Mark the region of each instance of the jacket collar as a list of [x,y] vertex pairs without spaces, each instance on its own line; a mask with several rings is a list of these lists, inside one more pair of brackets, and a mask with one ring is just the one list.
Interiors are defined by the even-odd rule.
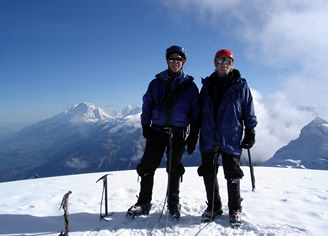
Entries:
[[[169,76],[169,72],[168,70],[169,69],[165,70],[156,75],[156,77],[161,79],[167,82],[169,82],[173,79]],[[175,76],[174,80],[179,79],[180,81],[179,85],[180,84],[181,84],[193,78],[189,76],[183,71],[182,69],[180,73],[176,78]]]
[[241,77],[241,75],[239,71],[240,70],[234,69],[226,76],[224,77],[219,77],[219,76],[215,70],[210,76],[209,76],[203,79],[202,80],[202,84],[206,84],[214,81],[215,79],[220,78],[232,80],[240,79]]

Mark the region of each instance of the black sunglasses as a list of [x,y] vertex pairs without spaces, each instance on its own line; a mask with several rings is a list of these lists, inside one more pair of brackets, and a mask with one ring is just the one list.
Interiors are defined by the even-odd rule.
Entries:
[[181,57],[170,57],[169,56],[168,61],[172,63],[172,62],[176,61],[181,62],[185,59]]

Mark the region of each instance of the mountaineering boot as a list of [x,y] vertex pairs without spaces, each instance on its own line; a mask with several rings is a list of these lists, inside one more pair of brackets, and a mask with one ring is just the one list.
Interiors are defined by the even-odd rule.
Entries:
[[127,212],[126,217],[132,218],[132,220],[135,216],[148,215],[151,208],[151,203],[147,203],[142,205],[136,204],[130,207]]
[[140,189],[140,190],[137,203],[130,207],[127,212],[126,217],[128,217],[132,219],[136,216],[144,215],[148,215],[151,208],[151,204],[153,183],[153,178],[154,172],[142,173],[141,174],[141,171],[137,173],[141,176]]
[[180,214],[180,208],[181,208],[180,204],[178,204],[174,206],[170,206],[168,207],[169,213],[169,218],[172,220],[179,220],[181,215]]
[[241,225],[242,224],[241,219],[241,212],[239,211],[233,211],[235,212],[231,212],[229,215],[230,219],[230,223],[231,227],[235,228],[239,228]]
[[200,221],[204,222],[208,222],[212,220],[218,215],[222,215],[223,213],[222,209],[220,208],[216,210],[211,210],[211,207],[209,207],[203,212],[202,216],[202,220]]
[[222,210],[222,206],[221,199],[219,193],[219,188],[216,175],[204,175],[203,178],[205,186],[207,198],[208,202],[207,203],[208,207],[207,208],[202,215],[202,222],[206,222],[210,221],[215,218],[216,215],[222,215],[223,211]]

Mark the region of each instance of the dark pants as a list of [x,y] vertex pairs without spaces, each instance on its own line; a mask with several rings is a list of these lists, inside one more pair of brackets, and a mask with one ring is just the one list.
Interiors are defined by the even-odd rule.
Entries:
[[[228,198],[228,202],[229,212],[231,213],[238,210],[241,210],[241,203],[242,199],[240,196],[240,180],[244,175],[242,170],[240,167],[240,155],[230,155],[221,151],[220,153],[222,157],[222,162],[224,173],[225,178],[227,181]],[[212,210],[219,210],[222,206],[221,200],[219,192],[219,187],[217,179],[218,166],[218,162],[214,162],[214,153],[202,153],[202,165],[198,168],[198,172],[199,176],[203,176],[207,197],[208,203],[208,207]]]
[[[166,150],[167,161],[166,162],[166,170],[169,175],[168,192],[168,207],[176,206],[179,202],[179,188],[180,180],[185,171],[183,166],[181,162],[184,151],[184,132],[180,130],[173,133],[172,144],[172,152],[169,152],[169,136],[167,133],[160,131],[153,131],[153,134],[151,138],[147,139],[146,144],[145,151],[140,163],[137,167],[138,174],[141,178],[139,198],[137,204],[143,204],[150,203],[152,199],[153,180],[154,174],[156,170],[160,164],[165,151]],[[171,164],[171,169],[169,169],[169,164]],[[171,156],[168,154],[171,153]]]

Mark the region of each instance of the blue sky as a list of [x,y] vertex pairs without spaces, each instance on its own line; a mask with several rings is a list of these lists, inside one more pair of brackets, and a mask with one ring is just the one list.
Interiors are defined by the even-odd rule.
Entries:
[[[224,48],[230,48],[235,56],[235,68],[239,69],[257,95],[259,119],[263,119],[267,116],[271,118],[285,111],[281,103],[288,104],[296,111],[292,117],[298,117],[297,111],[311,111],[311,115],[318,114],[328,119],[326,104],[328,82],[327,81],[328,30],[324,22],[328,22],[327,11],[328,5],[324,0],[308,1],[291,0],[281,1],[269,1],[251,0],[246,3],[241,0],[157,0],[95,0],[0,0],[0,7],[0,104],[1,108],[0,127],[23,123],[32,123],[53,116],[80,102],[92,103],[108,112],[122,109],[128,105],[141,105],[142,97],[154,75],[167,68],[165,60],[165,49],[171,45],[176,44],[186,47],[187,61],[183,69],[195,78],[196,85],[201,89],[201,79],[214,71],[213,58],[217,50]],[[283,118],[284,122],[289,123],[288,118]]]

